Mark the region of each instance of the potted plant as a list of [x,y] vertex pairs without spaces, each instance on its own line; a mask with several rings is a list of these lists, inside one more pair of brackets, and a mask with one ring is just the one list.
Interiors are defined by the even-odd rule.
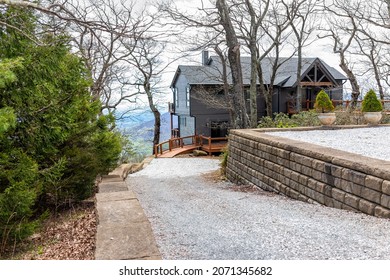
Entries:
[[365,121],[369,124],[374,125],[379,123],[382,117],[382,105],[377,96],[374,90],[370,89],[366,94],[363,99],[362,104],[362,113],[363,111]]
[[327,93],[323,90],[322,90],[317,94],[315,102],[314,107],[319,114],[318,117],[322,125],[331,125],[335,122],[336,118],[336,116],[334,112],[334,107]]

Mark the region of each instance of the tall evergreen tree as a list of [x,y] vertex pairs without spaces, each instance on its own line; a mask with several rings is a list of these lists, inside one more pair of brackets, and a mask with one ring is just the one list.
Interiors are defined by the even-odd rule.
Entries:
[[101,103],[93,99],[90,93],[91,78],[81,59],[71,53],[69,41],[66,36],[54,36],[47,34],[39,38],[43,45],[38,45],[33,42],[35,17],[32,13],[11,8],[2,14],[2,20],[20,20],[20,29],[0,29],[0,120],[4,120],[0,126],[0,231],[1,251],[7,242],[25,237],[33,230],[32,215],[50,209],[54,209],[89,196],[93,193],[96,176],[106,172],[116,164],[121,150],[121,140],[119,135],[110,130],[114,120],[111,116],[100,115]]

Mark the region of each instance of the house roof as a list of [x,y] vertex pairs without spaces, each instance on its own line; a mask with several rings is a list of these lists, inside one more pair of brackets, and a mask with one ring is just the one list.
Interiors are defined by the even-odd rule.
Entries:
[[[197,66],[183,65],[179,65],[171,85],[173,87],[179,75],[184,75],[190,85],[209,85],[222,84],[222,65],[220,59],[216,56],[211,56],[208,65]],[[273,84],[284,87],[293,87],[297,84],[296,73],[298,60],[296,56],[291,58],[280,58],[280,61],[284,61],[278,69],[276,78]],[[308,70],[311,69],[313,64],[317,62],[321,64],[326,72],[335,80],[344,80],[348,79],[344,75],[334,68],[325,63],[324,61],[318,58],[302,58],[302,78]],[[265,84],[270,84],[273,63],[275,59],[273,58],[266,58],[262,60],[263,77]],[[250,83],[250,57],[241,57],[242,70],[243,74],[243,83],[249,85]],[[228,82],[231,83],[231,76],[228,72]]]

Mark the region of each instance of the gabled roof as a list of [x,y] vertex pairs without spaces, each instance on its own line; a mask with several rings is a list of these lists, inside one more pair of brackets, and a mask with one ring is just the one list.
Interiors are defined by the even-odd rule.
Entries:
[[[190,85],[209,85],[222,84],[222,66],[220,60],[217,56],[210,57],[208,65],[197,66],[183,65],[179,65],[171,85],[173,87],[177,78],[180,74],[184,75]],[[280,61],[285,61],[278,69],[276,78],[273,84],[284,87],[295,87],[297,82],[296,75],[298,60],[296,56],[291,58],[280,58]],[[324,61],[318,58],[302,58],[302,77],[316,63],[322,64],[323,68],[332,79],[337,80],[344,80],[348,79],[344,75],[334,68],[325,63]],[[273,58],[266,58],[262,60],[262,66],[264,82],[266,84],[270,84],[273,63],[275,59]],[[249,85],[250,83],[250,57],[241,57],[242,70],[243,74],[243,80],[244,84]],[[231,78],[228,72],[228,81],[231,82]]]

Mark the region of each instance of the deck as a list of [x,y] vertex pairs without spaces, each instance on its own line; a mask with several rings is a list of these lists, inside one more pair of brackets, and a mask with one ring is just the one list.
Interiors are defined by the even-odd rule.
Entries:
[[206,152],[210,155],[213,153],[221,153],[226,146],[228,138],[224,137],[214,138],[195,135],[190,136],[177,138],[173,138],[167,141],[161,143],[155,146],[155,157],[164,158],[171,158],[181,154],[189,153],[197,149],[202,150]]

